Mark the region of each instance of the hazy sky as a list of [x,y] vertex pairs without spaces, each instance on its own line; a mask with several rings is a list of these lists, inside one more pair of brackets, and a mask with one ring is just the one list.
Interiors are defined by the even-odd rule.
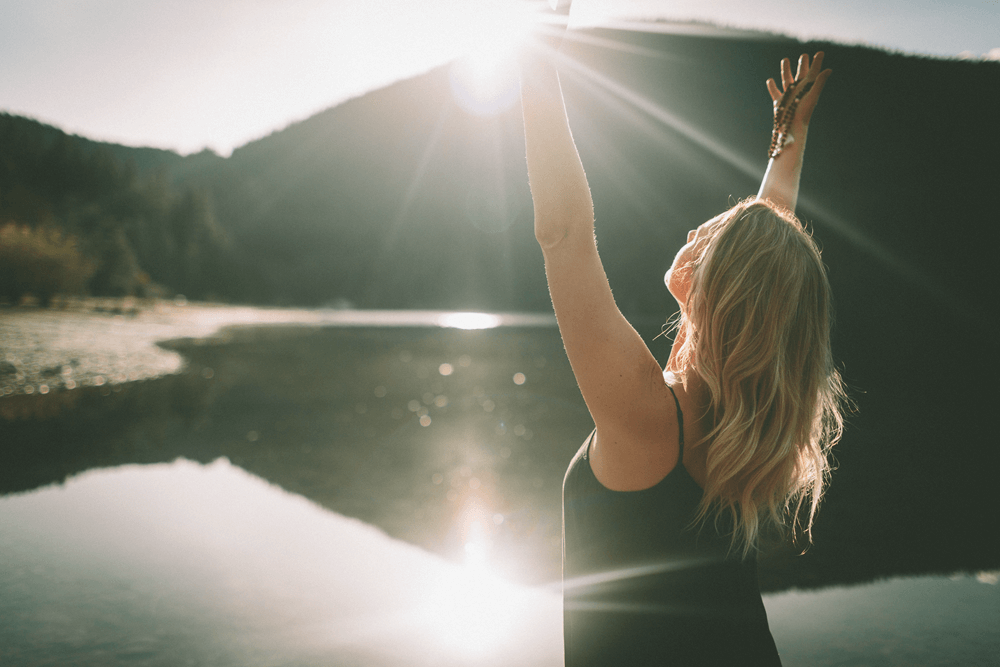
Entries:
[[[346,99],[449,60],[472,44],[481,43],[497,20],[490,7],[516,0],[43,0],[0,0],[0,110],[30,116],[91,138],[193,152],[207,146],[225,155],[240,145]],[[758,0],[575,0],[574,15],[581,20],[612,16],[707,20],[736,27],[762,28],[802,37],[826,37],[845,42],[866,42],[908,52],[947,56],[984,54],[1000,47],[1000,0]]]

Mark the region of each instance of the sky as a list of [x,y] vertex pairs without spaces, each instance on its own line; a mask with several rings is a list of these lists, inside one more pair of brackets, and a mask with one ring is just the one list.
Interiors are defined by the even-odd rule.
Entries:
[[[522,0],[47,0],[0,0],[0,111],[30,117],[97,140],[172,149],[185,154],[208,148],[226,156],[235,148],[345,100],[444,63],[495,39],[500,10]],[[605,24],[636,18],[708,21],[732,27],[770,30],[803,39],[817,37],[848,43],[867,43],[910,53],[948,57],[988,57],[1000,60],[1000,0],[757,0],[575,0],[572,21],[582,24]]]

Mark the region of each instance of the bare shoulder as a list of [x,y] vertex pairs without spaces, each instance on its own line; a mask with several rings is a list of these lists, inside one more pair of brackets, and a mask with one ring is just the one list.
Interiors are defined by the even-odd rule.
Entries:
[[638,491],[654,486],[669,474],[679,462],[679,418],[675,402],[663,375],[658,368],[654,376],[650,373],[648,391],[649,399],[636,408],[635,413],[607,424],[597,423],[597,431],[591,444],[590,453],[591,466],[597,479],[607,488],[617,491]]

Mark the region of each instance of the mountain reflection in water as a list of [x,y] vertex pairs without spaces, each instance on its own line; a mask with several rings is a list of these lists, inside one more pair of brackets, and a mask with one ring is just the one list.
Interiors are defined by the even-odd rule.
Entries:
[[111,664],[124,663],[265,665],[282,663],[383,665],[518,664],[557,665],[561,660],[559,596],[554,592],[511,585],[390,538],[376,528],[323,509],[300,496],[290,494],[220,459],[206,467],[183,459],[173,463],[87,471],[66,484],[0,500],[0,615],[0,653],[3,664]]
[[[561,665],[561,621],[559,591],[508,584],[471,562],[459,566],[278,488],[221,459],[205,466],[182,459],[170,464],[131,465],[85,472],[60,485],[0,499],[0,658],[5,665],[52,664],[379,665]],[[792,591],[766,597],[772,628],[787,665],[989,664],[995,657],[995,628],[1000,626],[1000,588],[988,574],[973,577],[907,579],[808,593]]]

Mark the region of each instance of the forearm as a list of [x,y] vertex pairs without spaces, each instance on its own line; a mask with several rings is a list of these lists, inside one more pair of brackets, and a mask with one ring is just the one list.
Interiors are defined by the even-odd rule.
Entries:
[[792,143],[786,145],[779,155],[770,159],[758,193],[758,198],[767,199],[794,212],[797,201],[807,133],[807,128],[800,128],[793,132],[795,139]]
[[534,205],[535,235],[543,249],[553,247],[568,237],[584,235],[592,237],[594,217],[592,198],[586,176],[570,130],[557,71],[551,62],[541,59],[534,59],[522,65],[521,92],[524,121],[528,175]]

